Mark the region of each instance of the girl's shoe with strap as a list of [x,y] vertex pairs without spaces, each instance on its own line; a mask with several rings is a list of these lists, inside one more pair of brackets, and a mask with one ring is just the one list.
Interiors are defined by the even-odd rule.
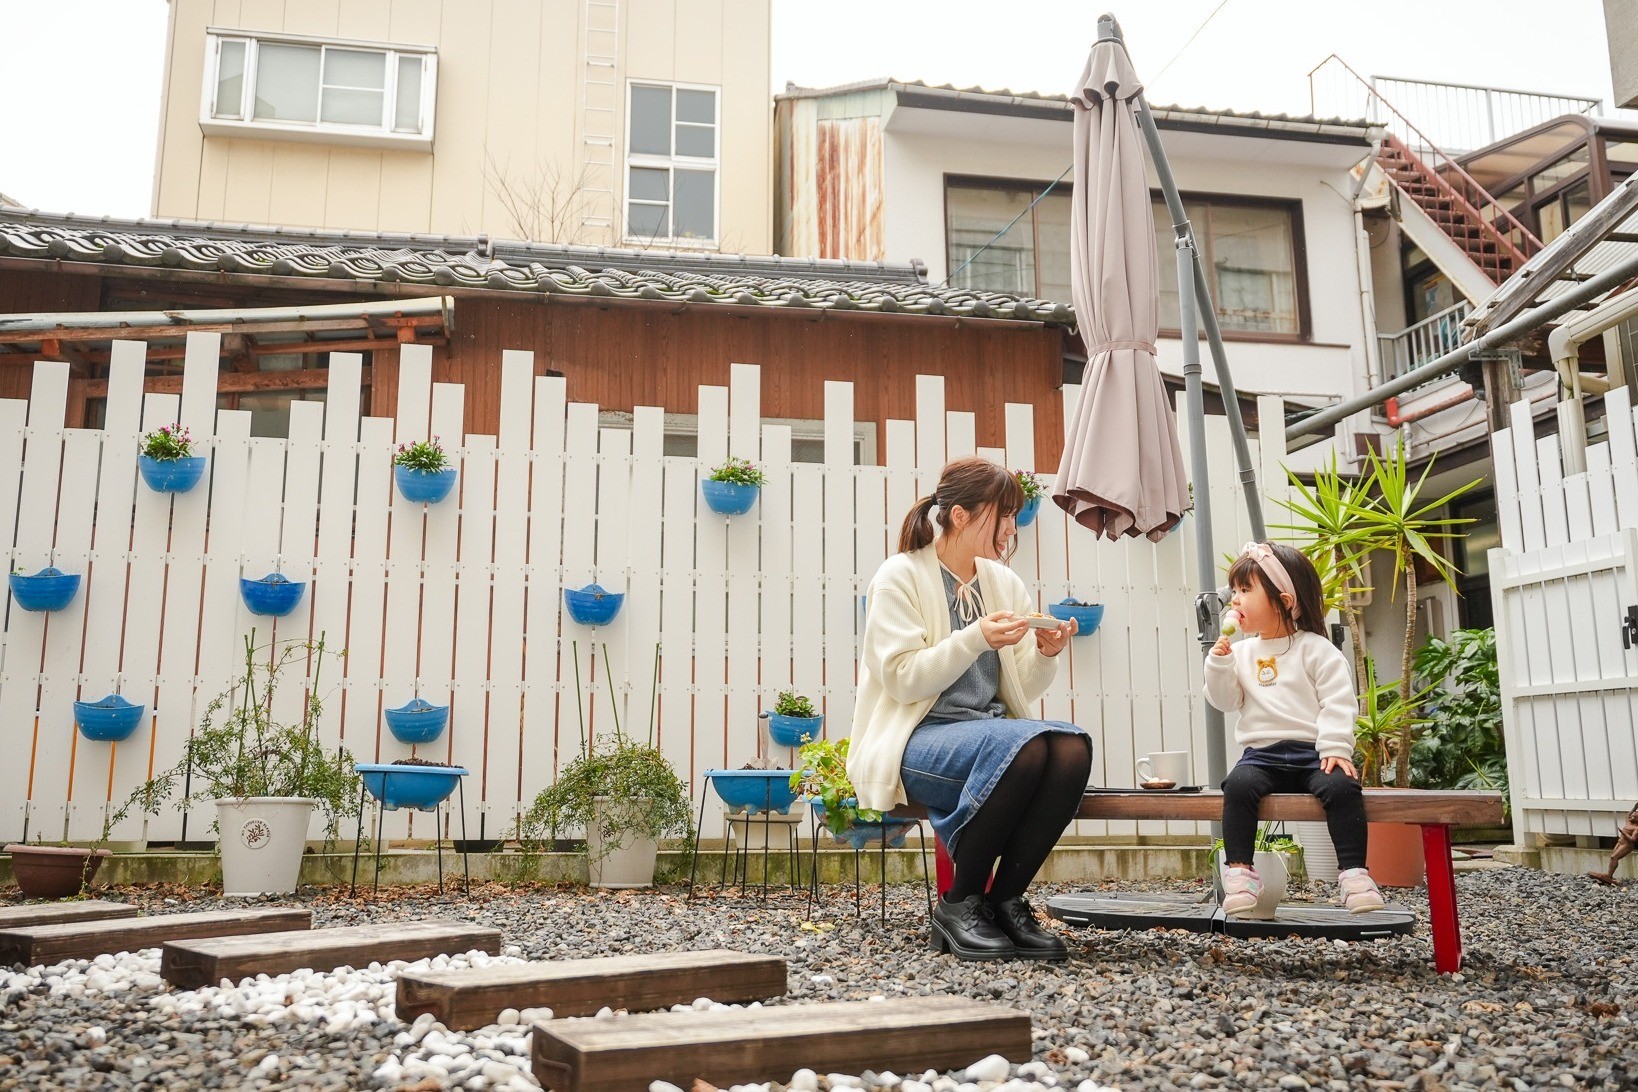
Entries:
[[1224,895],[1222,909],[1227,916],[1238,917],[1250,914],[1256,907],[1263,888],[1262,880],[1254,868],[1232,866],[1223,868],[1222,878]]
[[1339,899],[1345,909],[1351,913],[1363,913],[1383,909],[1384,900],[1378,887],[1365,868],[1361,867],[1343,871],[1338,875]]

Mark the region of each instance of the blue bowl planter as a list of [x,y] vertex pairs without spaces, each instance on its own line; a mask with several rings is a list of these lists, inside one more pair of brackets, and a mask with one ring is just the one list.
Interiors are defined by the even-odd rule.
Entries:
[[366,790],[388,810],[409,809],[432,812],[455,791],[459,778],[470,773],[465,767],[423,766],[404,764],[356,764],[355,769],[361,776]]
[[726,515],[737,515],[747,513],[755,504],[759,496],[760,486],[711,480],[704,480],[701,484],[702,492],[707,505],[712,511]]
[[[881,821],[856,820],[839,835],[832,836],[856,851],[881,846],[885,833],[886,845],[891,848],[901,848],[918,821],[911,819],[897,819],[884,817]],[[810,800],[810,806],[818,823],[823,827],[825,812],[824,804],[817,800]]]
[[95,741],[116,742],[128,739],[140,724],[145,710],[145,705],[133,704],[119,694],[111,694],[96,702],[74,701],[75,721],[80,731],[87,739]]
[[705,770],[705,776],[723,801],[733,812],[743,810],[752,816],[764,810],[782,814],[788,813],[798,797],[798,790],[791,787],[789,782],[793,771],[789,769],[761,770],[718,770]]
[[384,709],[384,717],[391,734],[401,743],[413,745],[434,742],[443,732],[448,722],[449,706],[431,704],[417,697],[402,707]]
[[1077,638],[1091,636],[1098,628],[1105,609],[1103,604],[1078,604],[1066,599],[1057,603],[1049,604],[1047,609],[1052,616],[1061,620],[1075,619],[1078,623]]
[[399,491],[409,502],[436,503],[446,498],[452,490],[457,478],[457,469],[452,467],[437,471],[429,471],[401,466],[394,466],[394,480]]
[[1021,529],[1031,524],[1037,516],[1041,502],[1041,498],[1038,496],[1027,499],[1016,517],[1016,526]]
[[572,620],[583,625],[605,625],[613,620],[623,604],[625,593],[610,592],[593,582],[580,589],[564,589],[563,594],[567,610]]
[[797,747],[818,738],[825,718],[822,714],[811,718],[788,716],[766,711],[763,715],[767,719],[769,735],[775,744],[787,747]]
[[291,581],[281,573],[272,573],[260,579],[240,578],[241,594],[246,606],[253,614],[277,617],[282,617],[292,612],[302,599],[307,583],[303,581]]
[[189,491],[201,480],[207,460],[202,456],[192,456],[173,459],[159,460],[146,455],[138,455],[138,465],[142,478],[151,489],[164,493],[181,493]]
[[67,607],[77,593],[81,582],[81,575],[65,573],[53,566],[48,566],[33,574],[9,573],[9,584],[14,600],[22,609],[33,612],[48,612],[61,610]]

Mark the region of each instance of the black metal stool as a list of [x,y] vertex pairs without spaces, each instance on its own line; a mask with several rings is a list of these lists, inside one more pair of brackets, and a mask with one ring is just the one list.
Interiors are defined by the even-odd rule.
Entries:
[[[689,900],[693,898],[705,808],[711,797],[711,774],[709,770],[703,776],[699,815],[695,828],[693,851],[690,861]],[[802,890],[801,855],[796,821],[776,824],[787,828],[787,850],[791,863],[791,888],[793,892]],[[756,818],[748,812],[744,815],[747,835],[735,851],[734,877],[740,887],[740,895],[744,897],[749,879],[749,828]],[[767,805],[760,809],[763,829],[761,899],[766,902],[768,890],[770,839],[771,828],[776,825],[772,818],[773,809]],[[728,837],[725,832],[718,886],[728,886],[727,879],[729,853]]]
[[[812,821],[812,841],[808,898],[808,918],[812,918],[818,899],[819,878],[818,873],[819,832],[822,826],[818,811],[810,805],[810,814]],[[888,825],[885,821],[880,823],[876,847],[879,855],[879,870],[881,878],[881,923],[886,925],[886,889],[887,885],[886,852],[889,846]],[[928,915],[930,920],[933,909],[931,874],[928,863],[925,827],[921,822],[914,822],[919,842]],[[860,854],[865,851],[864,842],[853,845],[855,910],[856,917],[862,914]]]

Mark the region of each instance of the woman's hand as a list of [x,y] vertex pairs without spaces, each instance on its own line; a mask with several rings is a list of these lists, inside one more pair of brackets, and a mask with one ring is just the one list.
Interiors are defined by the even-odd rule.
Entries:
[[1227,656],[1231,654],[1231,643],[1229,638],[1225,636],[1219,638],[1213,646],[1210,653],[1215,656]]
[[1062,622],[1056,629],[1035,629],[1037,649],[1041,655],[1050,658],[1056,656],[1067,644],[1070,637],[1078,631],[1078,621],[1072,618]]
[[1017,644],[1022,638],[1028,627],[1026,619],[1009,611],[996,611],[979,620],[981,630],[990,648],[999,649]]
[[1329,773],[1339,768],[1349,779],[1359,780],[1357,771],[1351,760],[1335,757],[1325,757],[1320,760],[1322,773]]

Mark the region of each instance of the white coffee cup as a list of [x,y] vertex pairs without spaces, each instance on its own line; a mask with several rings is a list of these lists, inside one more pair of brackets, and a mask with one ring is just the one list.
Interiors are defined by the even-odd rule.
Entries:
[[1180,786],[1188,782],[1190,767],[1188,751],[1157,751],[1149,754],[1139,759],[1136,764],[1136,771],[1140,784],[1155,781],[1170,781]]

